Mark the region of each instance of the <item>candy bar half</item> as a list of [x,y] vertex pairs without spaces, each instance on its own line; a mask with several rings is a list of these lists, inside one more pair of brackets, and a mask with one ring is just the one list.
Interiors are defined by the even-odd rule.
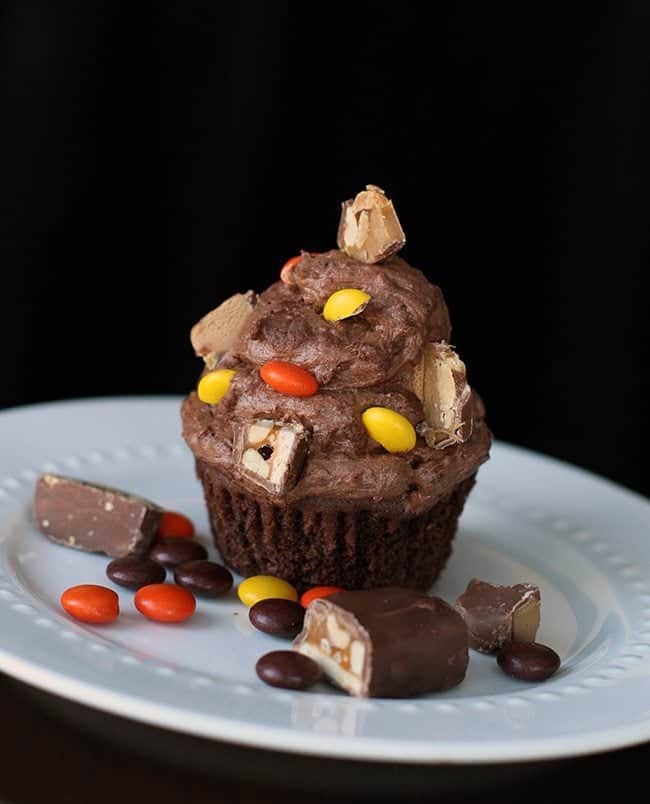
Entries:
[[46,474],[37,479],[33,504],[33,517],[38,528],[50,539],[59,544],[81,550],[104,553],[115,558],[145,553],[155,537],[163,510],[153,502],[117,489],[58,475]]
[[335,593],[329,597],[315,600],[307,608],[303,630],[294,643],[294,649],[318,662],[328,679],[354,696],[403,698],[447,689],[460,683],[464,678],[468,663],[468,640],[467,629],[461,616],[443,600],[422,595],[408,589],[390,587],[374,590]]
[[456,607],[465,620],[469,631],[470,647],[481,652],[487,653],[497,651],[511,641],[526,642],[534,642],[540,622],[540,593],[537,586],[527,583],[510,586],[498,586],[473,578],[469,583],[466,590],[456,601]]

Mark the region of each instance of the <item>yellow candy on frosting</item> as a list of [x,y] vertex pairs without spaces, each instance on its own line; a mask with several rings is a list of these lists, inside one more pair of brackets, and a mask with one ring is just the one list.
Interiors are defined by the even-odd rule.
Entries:
[[337,321],[357,315],[363,311],[370,300],[370,295],[360,289],[352,288],[344,288],[331,294],[324,307],[322,313],[323,317],[328,321]]
[[389,408],[376,406],[366,409],[362,415],[362,421],[370,437],[379,443],[389,452],[405,452],[413,449],[416,443],[416,432],[409,420],[402,415]]
[[208,404],[218,404],[229,389],[231,381],[237,371],[229,369],[217,369],[204,375],[199,382],[197,389],[198,396],[201,401]]

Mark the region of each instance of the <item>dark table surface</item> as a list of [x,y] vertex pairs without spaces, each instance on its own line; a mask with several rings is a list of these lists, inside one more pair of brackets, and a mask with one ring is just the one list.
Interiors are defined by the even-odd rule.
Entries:
[[562,793],[577,789],[581,801],[629,802],[634,790],[644,798],[643,780],[650,757],[650,744],[595,756],[549,763],[491,766],[454,766],[431,767],[341,762],[247,749],[159,730],[92,710],[35,690],[0,674],[0,803],[5,804],[77,804],[126,804],[143,801],[151,804],[221,802],[237,804],[278,804],[292,801],[349,803],[367,800],[456,802],[510,802],[563,801]]

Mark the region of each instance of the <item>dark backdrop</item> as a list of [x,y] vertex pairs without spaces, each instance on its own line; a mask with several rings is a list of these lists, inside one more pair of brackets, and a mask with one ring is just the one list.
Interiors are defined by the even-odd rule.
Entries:
[[184,392],[193,385],[199,367],[186,337],[193,321],[235,290],[265,287],[298,249],[323,250],[333,245],[341,200],[371,181],[393,196],[409,239],[404,255],[443,288],[453,317],[454,339],[485,399],[496,436],[580,463],[648,493],[647,471],[648,253],[650,14],[646,3],[593,3],[582,12],[534,10],[532,5],[437,3],[424,16],[419,3],[381,4],[248,3],[104,4],[12,1],[1,7],[2,146],[0,195],[1,335],[0,406],[79,396]]

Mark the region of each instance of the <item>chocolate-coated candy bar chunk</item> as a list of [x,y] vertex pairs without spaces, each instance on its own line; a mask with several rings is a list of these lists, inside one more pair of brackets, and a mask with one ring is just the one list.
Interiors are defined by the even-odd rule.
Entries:
[[318,662],[329,680],[353,695],[361,697],[409,697],[425,693],[444,690],[459,684],[464,678],[468,663],[468,633],[462,617],[443,600],[422,595],[406,588],[388,587],[369,591],[339,592],[327,597],[314,600],[307,608],[303,630],[294,643],[294,649]]
[[366,190],[358,193],[355,198],[343,203],[337,239],[338,246],[350,256],[365,263],[372,264],[386,259],[400,250],[407,241],[392,203],[386,196],[382,189],[374,185],[366,185]]
[[456,600],[456,607],[465,620],[469,632],[470,646],[476,650],[487,653],[497,651],[510,641],[534,642],[540,621],[540,593],[538,587],[532,584],[525,583],[512,586],[499,586],[475,579],[471,579],[464,593]]
[[162,509],[150,501],[120,490],[58,475],[47,474],[40,477],[36,484],[33,505],[33,514],[36,525],[49,539],[61,545],[87,551],[104,553],[113,558],[142,554],[147,551],[155,536],[162,514]]
[[301,471],[308,448],[308,434],[304,426],[297,422],[284,422],[267,419],[257,419],[243,426],[239,431],[235,447],[235,457],[244,475],[273,494],[281,494],[291,489],[296,482]]

